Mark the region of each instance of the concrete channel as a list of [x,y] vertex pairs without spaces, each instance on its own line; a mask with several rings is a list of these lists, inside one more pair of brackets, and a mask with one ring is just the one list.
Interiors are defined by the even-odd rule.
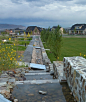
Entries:
[[[54,77],[53,69],[53,65],[50,61],[47,55],[40,38],[39,36],[33,36],[33,38],[29,45],[27,47],[26,51],[24,52],[23,63],[24,61],[27,65],[28,63],[28,68],[24,68],[16,69],[14,72],[14,74],[12,71],[8,72],[4,73],[0,79],[2,78],[3,80],[3,76],[6,75],[6,77],[4,78],[10,77],[8,76],[8,73],[10,76],[11,78],[6,79],[6,81],[9,83],[7,84],[5,86],[5,81],[4,84],[4,85],[7,89],[7,86],[10,82],[12,84],[15,86],[10,88],[10,89],[14,88],[13,89],[11,92],[11,97],[9,97],[10,101],[15,102],[74,102],[76,101],[74,97],[73,97],[69,88],[66,82],[60,80],[60,78],[56,77]],[[39,69],[41,68],[37,68],[35,69],[30,67],[30,63],[38,64],[41,65],[45,65],[45,68],[47,69],[41,70]],[[3,88],[3,85],[1,84],[0,84],[2,88]],[[9,101],[5,101],[3,102],[8,102]],[[4,101],[0,101],[1,102],[2,102]]]

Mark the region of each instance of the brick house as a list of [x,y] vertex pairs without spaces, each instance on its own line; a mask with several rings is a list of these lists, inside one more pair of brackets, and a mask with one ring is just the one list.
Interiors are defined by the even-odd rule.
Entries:
[[42,30],[42,28],[35,26],[29,26],[28,28],[27,26],[26,33],[27,35],[29,31],[30,35],[31,33],[32,31],[32,35],[40,35],[40,34]]
[[70,34],[75,35],[73,34],[82,35],[86,35],[86,24],[75,24],[70,28],[69,33]]

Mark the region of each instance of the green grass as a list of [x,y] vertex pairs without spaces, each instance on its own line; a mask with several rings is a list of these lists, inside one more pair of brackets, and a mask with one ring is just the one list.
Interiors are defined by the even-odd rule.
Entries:
[[[56,58],[55,58],[53,53],[51,51],[47,50],[46,51],[46,52],[48,56],[48,57],[51,61],[52,62],[56,60]],[[49,47],[45,44],[47,43],[43,43],[45,49],[46,49]]]
[[81,52],[82,54],[83,58],[85,54],[86,56],[86,38],[62,38],[63,42],[61,51],[61,55],[59,60],[63,60],[63,57],[66,57],[79,56]]
[[0,35],[0,39],[4,39],[8,40],[9,38],[9,36],[4,36]]
[[[18,51],[25,51],[26,49],[26,47],[24,46],[18,46]],[[17,50],[17,47],[15,45],[14,49]]]
[[[24,38],[18,38],[18,40],[24,40]],[[32,38],[27,38],[27,40],[32,40]]]
[[[82,58],[83,56],[85,58],[86,58],[86,56],[85,57],[84,56],[85,55],[86,55],[86,43],[86,38],[62,38],[62,43],[61,54],[59,60],[62,61],[63,59],[63,57],[67,57],[80,56],[80,53],[82,53]],[[56,60],[52,52],[51,54],[50,51],[46,51],[49,58],[50,58],[51,62]],[[47,48],[48,48],[45,43],[44,42],[44,47]]]
[[[18,40],[18,45],[25,45],[26,42],[26,45],[29,45],[30,41],[24,41]],[[6,44],[14,44],[15,43],[14,40],[10,40],[12,41],[3,42]],[[2,43],[1,39],[0,42],[1,43]]]
[[56,58],[55,58],[53,53],[50,51],[46,51],[47,54],[49,59],[52,61],[50,62],[56,61]]
[[21,45],[25,45],[26,42],[26,45],[29,45],[30,41],[18,41],[18,44]]
[[[13,49],[17,51],[17,47],[18,47],[18,51],[25,51],[26,49],[26,47],[24,46],[18,46],[17,45],[13,46]],[[5,45],[8,47],[12,46],[13,45]],[[2,46],[4,46],[3,44]]]

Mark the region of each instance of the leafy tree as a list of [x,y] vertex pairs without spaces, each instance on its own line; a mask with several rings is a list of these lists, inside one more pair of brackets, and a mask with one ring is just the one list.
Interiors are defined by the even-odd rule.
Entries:
[[19,34],[20,36],[20,32],[19,30]]
[[32,34],[32,30],[30,34],[31,36]]
[[24,41],[28,40],[27,39],[27,36],[25,32],[24,33]]
[[50,30],[47,42],[47,46],[52,50],[53,42],[54,44],[53,37],[54,35],[52,30],[51,32]]
[[54,33],[53,40],[54,41],[52,45],[53,45],[52,47],[53,49],[52,48],[55,58],[57,58],[58,61],[60,55],[62,42],[62,35],[60,30],[60,26],[58,25],[59,26],[55,29]]
[[66,34],[66,31],[63,27],[63,33]]
[[76,33],[76,28],[74,28],[74,33]]
[[30,37],[29,31],[27,37]]
[[41,38],[44,43],[45,40],[45,36],[46,30],[45,29],[41,31]]
[[8,33],[4,31],[0,33],[4,36],[6,36],[4,35]]
[[49,30],[45,30],[45,28],[41,33],[41,37],[42,41],[46,42],[46,44],[50,49],[53,53],[55,57],[55,59],[56,57],[58,61],[60,55],[62,42],[62,34],[60,30],[60,26],[58,24],[58,27],[54,30],[50,31],[50,28],[47,29]]

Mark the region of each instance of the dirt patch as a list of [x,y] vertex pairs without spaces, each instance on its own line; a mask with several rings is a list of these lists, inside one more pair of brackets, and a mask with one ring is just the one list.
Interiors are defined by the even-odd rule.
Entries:
[[17,51],[18,56],[22,56],[24,52],[25,51]]

